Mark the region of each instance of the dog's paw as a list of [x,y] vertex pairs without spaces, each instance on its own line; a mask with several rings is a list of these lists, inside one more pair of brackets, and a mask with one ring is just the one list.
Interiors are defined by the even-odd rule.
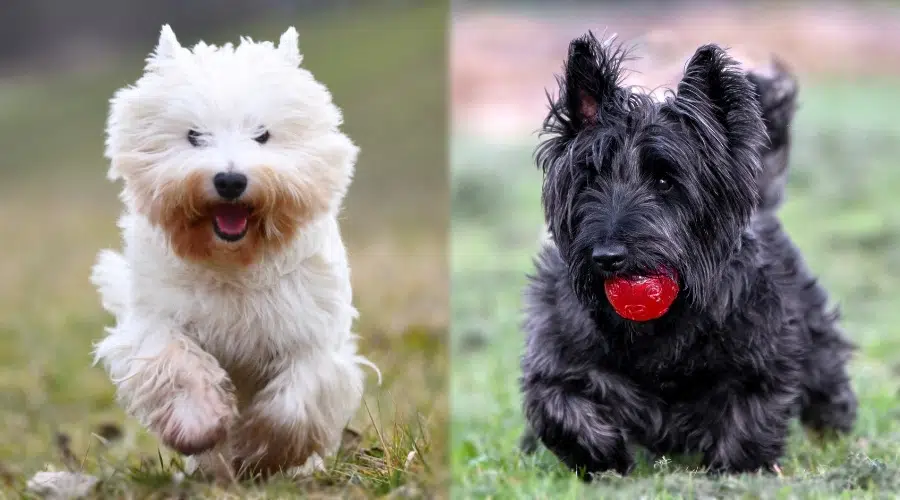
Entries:
[[296,425],[286,425],[264,414],[249,410],[242,413],[240,422],[233,430],[230,440],[234,457],[233,467],[240,477],[268,477],[275,473],[290,471],[298,466],[302,471],[306,467],[313,467],[316,461],[309,462],[314,455],[325,456],[327,448],[325,437],[314,427],[303,427]]
[[318,454],[314,454],[309,457],[304,465],[290,468],[286,472],[286,476],[293,478],[301,478],[308,477],[318,472],[324,472],[326,469],[324,461],[320,458]]
[[175,400],[161,412],[155,422],[151,422],[151,428],[155,428],[160,438],[165,445],[185,455],[194,455],[211,449],[226,438],[237,413],[234,397],[226,389],[219,387],[209,387],[185,392],[175,396]]

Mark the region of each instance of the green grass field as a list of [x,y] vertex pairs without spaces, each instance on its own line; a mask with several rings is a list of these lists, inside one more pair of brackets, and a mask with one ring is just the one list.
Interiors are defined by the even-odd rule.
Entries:
[[[208,42],[235,41],[240,33],[275,41],[289,24],[297,24],[305,65],[332,90],[336,101],[345,111],[346,131],[363,148],[342,224],[350,252],[363,352],[379,365],[386,378],[380,388],[371,376],[364,406],[351,427],[361,435],[348,441],[345,453],[323,473],[300,483],[282,479],[263,484],[240,484],[224,489],[190,479],[174,484],[180,462],[115,405],[113,386],[101,367],[91,367],[92,343],[102,337],[104,326],[111,324],[87,278],[97,250],[120,245],[115,222],[121,207],[116,197],[118,187],[105,180],[106,161],[102,156],[106,102],[115,89],[136,79],[149,46],[89,74],[31,76],[0,83],[0,231],[5,234],[0,274],[0,498],[19,498],[28,477],[47,466],[95,474],[102,480],[95,496],[107,498],[287,497],[297,493],[362,497],[442,491],[448,476],[446,465],[448,416],[446,331],[449,316],[446,253],[448,191],[446,177],[445,53],[446,9],[436,2],[420,8],[357,12],[338,18],[282,19],[224,32]],[[398,142],[396,131],[402,129],[404,140]],[[185,45],[195,40],[179,35]]]
[[900,207],[900,125],[893,118],[900,110],[896,81],[845,82],[801,81],[801,107],[796,122],[789,200],[780,213],[788,229],[845,314],[844,326],[861,348],[850,370],[861,400],[859,420],[852,437],[822,446],[810,442],[798,428],[792,435],[787,456],[782,460],[783,479],[753,475],[708,479],[695,464],[672,456],[654,463],[643,461],[630,477],[603,477],[589,486],[582,485],[545,450],[530,458],[518,454],[516,444],[523,427],[517,379],[524,336],[520,330],[520,294],[543,228],[539,201],[540,177],[531,159],[533,145],[498,148],[464,137],[455,138],[452,151],[452,305],[451,448],[454,497],[459,498],[857,498],[895,498],[900,490],[900,326],[900,284],[896,270],[900,264]]

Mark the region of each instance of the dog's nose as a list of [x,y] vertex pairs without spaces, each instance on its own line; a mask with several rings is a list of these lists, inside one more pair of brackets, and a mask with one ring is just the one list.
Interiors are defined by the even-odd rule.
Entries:
[[218,194],[224,199],[231,200],[238,198],[245,190],[247,186],[247,178],[244,174],[231,172],[220,172],[215,175],[213,179],[213,183]]
[[594,248],[592,254],[592,258],[595,264],[605,271],[612,272],[622,269],[624,266],[627,250],[624,245],[616,243],[599,245]]

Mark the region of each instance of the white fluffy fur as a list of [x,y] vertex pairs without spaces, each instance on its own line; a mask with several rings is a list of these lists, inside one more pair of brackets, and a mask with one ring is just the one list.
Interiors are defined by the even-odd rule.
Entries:
[[[336,217],[351,177],[358,150],[340,130],[341,114],[326,88],[301,67],[296,31],[290,27],[277,45],[243,39],[238,46],[198,44],[191,49],[181,47],[170,27],[164,25],[156,50],[148,59],[145,73],[134,85],[119,90],[111,101],[106,155],[111,160],[110,179],[123,179],[124,213],[119,222],[124,240],[124,251],[102,250],[91,275],[105,309],[114,314],[116,323],[96,346],[96,359],[106,367],[127,410],[169,446],[193,457],[201,467],[219,477],[254,469],[263,472],[319,463],[338,448],[343,428],[359,408],[365,383],[360,365],[372,365],[359,355],[351,325],[358,312],[353,308],[348,264]],[[245,173],[249,179],[248,194],[308,208],[290,232],[261,220],[256,243],[215,241],[210,228],[191,229],[208,246],[209,258],[192,258],[172,250],[177,231],[154,219],[153,210],[170,210],[158,204],[194,203],[192,196],[214,201],[213,174],[228,169]],[[187,142],[188,129],[198,129],[211,134],[201,148]],[[190,175],[202,180],[198,193],[181,193]],[[252,139],[266,128],[272,139],[262,146]],[[250,262],[228,260],[245,249]],[[264,174],[278,182],[254,184]]]

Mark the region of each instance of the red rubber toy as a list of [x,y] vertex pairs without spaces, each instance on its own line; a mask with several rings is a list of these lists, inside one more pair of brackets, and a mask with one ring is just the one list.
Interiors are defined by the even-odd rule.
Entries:
[[675,273],[662,272],[656,275],[650,276],[616,277],[606,280],[604,284],[606,296],[616,312],[624,318],[638,322],[644,322],[659,318],[668,311],[680,291]]

